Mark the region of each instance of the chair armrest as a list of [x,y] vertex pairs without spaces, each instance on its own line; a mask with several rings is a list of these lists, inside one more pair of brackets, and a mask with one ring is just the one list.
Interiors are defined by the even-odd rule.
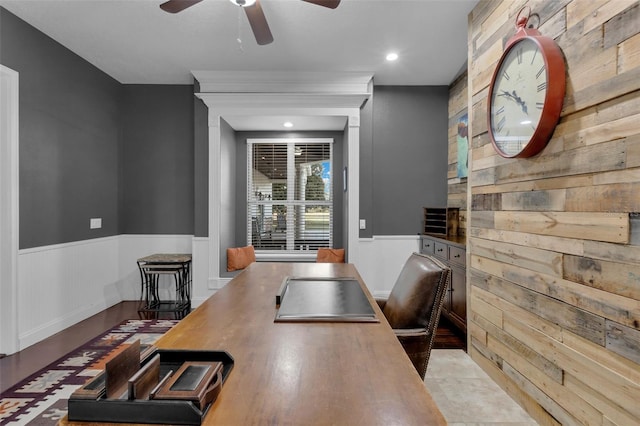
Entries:
[[419,337],[424,338],[429,334],[425,328],[412,328],[410,329],[395,329],[393,330],[397,337],[402,340],[402,338],[410,338]]
[[405,351],[407,355],[422,378],[424,379],[426,372],[431,347],[431,342],[430,333],[424,328],[414,328],[410,329],[394,329],[394,332]]
[[417,352],[423,352],[428,345],[429,341],[429,334],[425,328],[414,328],[410,329],[394,329],[395,335],[408,353]]
[[381,310],[383,310],[386,304],[387,300],[388,299],[376,298],[375,299],[375,300]]

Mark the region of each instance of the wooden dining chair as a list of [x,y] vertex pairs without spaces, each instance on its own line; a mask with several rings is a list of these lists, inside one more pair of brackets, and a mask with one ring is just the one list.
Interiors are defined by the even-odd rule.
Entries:
[[420,376],[424,379],[446,291],[449,284],[451,272],[447,266],[432,256],[417,253],[413,253],[405,263],[392,289],[388,299],[375,299],[385,316]]

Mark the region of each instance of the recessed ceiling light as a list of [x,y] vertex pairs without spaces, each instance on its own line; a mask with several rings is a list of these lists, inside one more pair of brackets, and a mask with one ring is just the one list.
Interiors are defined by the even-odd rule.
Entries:
[[289,128],[293,127],[293,123],[288,121],[284,123],[283,126],[287,128]]
[[386,60],[389,61],[394,61],[398,59],[398,54],[394,52],[393,52],[386,54]]

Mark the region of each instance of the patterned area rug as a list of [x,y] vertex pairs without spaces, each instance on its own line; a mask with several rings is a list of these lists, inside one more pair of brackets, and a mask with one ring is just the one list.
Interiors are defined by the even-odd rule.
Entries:
[[140,340],[141,345],[152,345],[167,331],[176,324],[179,320],[128,320],[61,358],[0,395],[0,425],[56,425],[67,413],[67,400],[74,391],[102,370],[107,360],[120,351],[124,345]]

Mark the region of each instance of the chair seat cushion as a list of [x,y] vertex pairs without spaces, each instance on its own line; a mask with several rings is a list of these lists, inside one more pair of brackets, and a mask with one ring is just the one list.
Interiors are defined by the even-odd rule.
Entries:
[[317,254],[316,262],[321,263],[345,263],[345,251],[343,248],[339,249],[329,248],[319,248]]
[[233,271],[243,269],[250,265],[252,263],[256,261],[255,250],[253,246],[249,244],[249,246],[234,248],[227,248],[227,271]]

